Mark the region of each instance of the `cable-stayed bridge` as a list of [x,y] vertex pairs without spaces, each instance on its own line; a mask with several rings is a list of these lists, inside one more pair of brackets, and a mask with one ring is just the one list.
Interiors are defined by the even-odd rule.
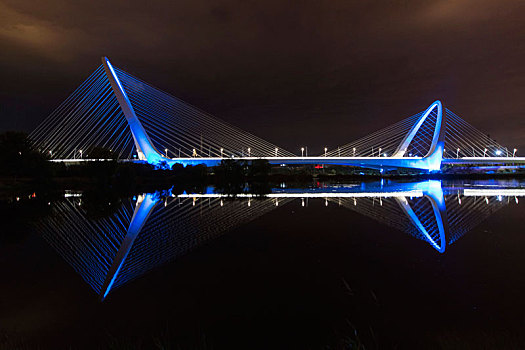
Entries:
[[360,139],[315,156],[308,156],[303,148],[300,155],[291,152],[220,120],[173,96],[160,90],[114,66],[104,57],[100,66],[46,119],[29,135],[35,146],[56,161],[78,161],[90,158],[91,151],[96,148],[108,148],[117,158],[146,162],[162,167],[171,167],[174,163],[215,166],[225,159],[247,160],[266,159],[272,164],[319,164],[348,165],[381,170],[393,170],[404,168],[437,171],[443,164],[521,165],[525,165],[525,157],[516,157],[517,150],[504,147],[443,106],[440,101],[435,101],[425,110]]

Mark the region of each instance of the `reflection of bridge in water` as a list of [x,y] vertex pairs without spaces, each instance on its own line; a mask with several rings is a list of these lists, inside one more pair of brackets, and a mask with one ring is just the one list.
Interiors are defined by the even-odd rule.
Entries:
[[44,237],[103,299],[114,289],[214,238],[233,228],[248,222],[292,201],[301,199],[304,206],[310,198],[324,200],[325,205],[340,205],[381,222],[427,242],[440,253],[444,253],[447,246],[452,244],[497,210],[525,195],[525,189],[518,188],[496,189],[487,186],[451,187],[442,188],[439,180],[415,183],[379,183],[338,186],[306,190],[278,189],[262,198],[248,194],[241,194],[232,199],[227,196],[213,193],[173,195],[169,194],[147,193],[126,201],[118,211],[108,217],[95,219],[89,217],[82,205],[82,195],[72,196],[53,204],[53,214],[39,223],[39,230]]
[[252,161],[258,159],[265,159],[272,164],[296,165],[301,164],[347,165],[384,171],[406,169],[437,171],[444,165],[478,165],[516,169],[525,164],[525,157],[516,157],[517,150],[504,147],[442,105],[441,101],[435,101],[426,109],[396,123],[357,140],[314,156],[308,156],[308,147],[301,147],[300,156],[222,121],[177,98],[162,91],[114,66],[104,57],[101,64],[30,136],[35,146],[55,161],[66,162],[76,162],[95,157],[108,157],[108,155],[96,155],[95,149],[106,148],[117,158],[150,163],[160,167],[168,167],[175,164],[216,166],[225,159]]

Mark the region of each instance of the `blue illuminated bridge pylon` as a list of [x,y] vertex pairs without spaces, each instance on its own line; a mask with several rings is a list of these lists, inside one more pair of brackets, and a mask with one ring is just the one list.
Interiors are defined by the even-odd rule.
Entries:
[[401,168],[437,171],[444,164],[525,164],[525,158],[516,156],[516,151],[502,146],[443,106],[440,101],[435,101],[425,110],[360,139],[315,156],[297,155],[223,121],[169,94],[158,89],[112,65],[107,58],[103,56],[101,65],[46,119],[29,135],[37,148],[46,153],[55,161],[78,161],[94,158],[89,155],[97,148],[109,149],[117,158],[146,162],[162,167],[170,167],[174,164],[216,166],[224,159],[247,160],[266,159],[272,164],[310,164],[347,165],[382,170],[396,170]]

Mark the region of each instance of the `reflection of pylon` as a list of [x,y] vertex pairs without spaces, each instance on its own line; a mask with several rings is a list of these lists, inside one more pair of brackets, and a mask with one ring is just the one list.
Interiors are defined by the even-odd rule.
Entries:
[[[120,209],[109,217],[98,219],[91,219],[80,205],[76,203],[77,199],[73,198],[53,203],[53,215],[40,222],[38,229],[50,244],[82,277],[103,299],[114,289],[142,275],[152,269],[187,252],[203,243],[220,235],[229,230],[252,220],[276,208],[273,199],[262,199],[224,200],[218,197],[205,200],[195,198],[161,198],[156,194],[139,195],[136,201],[125,202]],[[286,203],[291,200],[284,198],[281,203]]]

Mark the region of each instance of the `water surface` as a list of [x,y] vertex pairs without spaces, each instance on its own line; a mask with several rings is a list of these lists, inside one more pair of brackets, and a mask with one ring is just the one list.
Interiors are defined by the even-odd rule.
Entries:
[[[69,191],[55,200],[41,199],[38,194],[20,197],[8,204],[9,223],[27,216],[31,227],[26,235],[2,240],[1,257],[3,281],[0,323],[4,346],[95,348],[153,348],[157,346],[189,348],[326,348],[363,342],[367,348],[436,348],[493,346],[521,348],[525,343],[521,331],[525,322],[524,241],[522,228],[525,182],[496,180],[461,182],[402,182],[388,181],[342,184],[317,184],[304,188],[290,188],[284,183],[264,196],[251,194],[223,195],[208,187],[201,193],[176,194],[166,190],[117,199],[91,198],[89,194]],[[29,211],[42,213],[34,218]]]

